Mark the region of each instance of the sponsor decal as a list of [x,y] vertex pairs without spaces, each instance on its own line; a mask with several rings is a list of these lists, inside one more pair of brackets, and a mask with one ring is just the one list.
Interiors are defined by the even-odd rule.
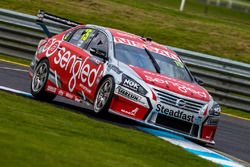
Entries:
[[169,109],[168,106],[163,105],[161,104],[157,104],[157,106],[156,111],[162,114],[172,117],[183,120],[189,122],[193,123],[195,118],[196,117],[192,114],[187,114],[187,113],[180,110],[177,110]]
[[142,120],[144,119],[146,114],[149,112],[147,107],[143,106],[132,101],[128,100],[125,98],[121,96],[118,97],[120,98],[113,98],[112,101],[110,108],[112,112],[113,112],[126,115],[130,117],[134,118],[138,120]]
[[70,52],[72,51],[66,50],[65,46],[60,48],[60,43],[62,42],[54,39],[50,39],[45,45],[41,51],[46,53],[46,57],[50,57],[51,56],[59,49],[57,56],[56,54],[53,60],[55,65],[59,65],[59,67],[65,71],[69,71],[70,75],[71,73],[71,77],[69,80],[68,84],[68,88],[70,92],[73,92],[76,86],[77,79],[78,81],[79,79],[82,83],[86,83],[88,87],[92,87],[96,81],[97,76],[101,69],[102,65],[97,66],[97,68],[93,68],[89,63],[90,62],[89,57],[87,57],[83,60],[75,55]]
[[118,86],[117,89],[119,91],[117,91],[119,95],[123,95],[122,96],[127,98],[133,101],[138,102],[142,99],[141,98],[140,96],[128,91],[125,89],[124,89],[120,86]]
[[117,35],[129,38],[138,39],[138,36],[136,36],[132,34],[124,32],[117,32],[116,31]]
[[133,80],[128,78],[125,78],[122,85],[135,91],[138,91],[140,85]]
[[64,94],[65,93],[61,90],[59,90],[58,93],[58,95],[63,96]]
[[122,75],[122,80],[121,85],[122,85],[127,88],[136,92],[142,95],[145,95],[147,92],[142,86],[133,79],[129,77],[126,75]]
[[49,41],[45,46],[43,52],[46,50],[46,57],[49,57],[54,54],[57,50],[57,48],[59,48],[61,41],[56,40],[52,40],[51,44]]
[[[140,95],[135,93],[128,89],[122,86],[118,85],[115,90],[115,94],[118,95],[120,95],[118,96],[129,100],[134,102],[147,108],[149,108],[148,102],[146,98],[146,97]],[[128,102],[130,101],[125,100]]]
[[38,53],[42,53],[43,49],[44,51],[44,46],[46,45],[47,41],[45,40],[41,40],[38,45],[38,48],[36,52],[36,56]]
[[77,96],[76,97],[80,99],[81,102],[84,101],[86,102],[88,100],[86,96],[85,95],[84,91],[79,91],[81,92],[77,92]]
[[[183,84],[177,82],[179,81],[172,79],[165,76],[160,76],[156,74],[146,71],[144,71],[145,76],[146,80],[147,80],[154,83],[155,82],[160,84],[171,85],[178,88],[181,92],[185,93],[192,92],[190,93],[197,94],[199,96],[203,98],[206,98],[207,96],[205,92],[197,91],[192,88],[193,87],[194,87],[193,85],[189,84],[187,84],[187,86]],[[150,74],[152,76],[149,76]],[[149,75],[147,75],[148,73]],[[165,78],[167,79],[164,79]]]
[[66,92],[66,95],[65,96],[70,99],[73,99],[74,96],[70,93]]
[[139,110],[139,108],[135,108],[134,110],[130,111],[124,110],[126,109],[121,109],[121,113],[122,112],[128,115],[135,116],[136,116],[136,114]]
[[52,71],[51,68],[49,74],[49,79],[52,83],[56,85],[57,88],[61,88],[61,82],[60,77],[61,76],[57,75],[56,71]]
[[50,93],[55,93],[57,89],[55,87],[49,86],[47,87],[47,91],[52,92]]
[[83,84],[79,84],[79,86],[85,91],[83,92],[88,92],[86,93],[91,94],[92,91],[84,85]]
[[165,50],[159,48],[144,44],[145,43],[138,42],[128,39],[120,37],[114,37],[114,42],[116,43],[120,43],[136,47],[144,49],[145,48],[149,50],[150,51],[166,56],[175,60],[181,62],[180,58],[173,52],[172,52]]

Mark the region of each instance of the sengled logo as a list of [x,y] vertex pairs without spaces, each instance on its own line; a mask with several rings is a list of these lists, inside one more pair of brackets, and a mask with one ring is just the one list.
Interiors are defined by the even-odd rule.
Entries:
[[125,84],[123,85],[134,90],[138,90],[139,86],[139,84],[135,82],[134,81],[129,79],[125,79],[123,84]]

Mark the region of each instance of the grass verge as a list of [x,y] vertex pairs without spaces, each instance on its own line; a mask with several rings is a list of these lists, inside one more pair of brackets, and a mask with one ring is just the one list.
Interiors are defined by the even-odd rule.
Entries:
[[68,166],[116,166],[165,166],[215,166],[215,164],[195,156],[185,151],[179,147],[162,140],[135,130],[128,129],[105,123],[91,119],[83,115],[61,109],[49,104],[43,103],[0,91],[0,157],[0,162],[1,166]]
[[235,109],[227,107],[224,107],[223,105],[222,109],[222,113],[228,114],[244,118],[249,119],[250,119],[250,113],[245,111]]
[[14,57],[10,56],[2,55],[0,53],[0,59],[9,61],[18,63],[26,65],[30,65],[31,61],[32,60],[29,60],[21,58]]
[[36,14],[39,9],[43,9],[48,12],[80,22],[101,25],[120,29],[140,35],[151,36],[154,40],[163,44],[169,45],[196,51],[228,58],[248,63],[250,63],[250,20],[249,14],[236,11],[220,7],[213,6],[209,6],[208,13],[204,14],[205,5],[197,0],[191,0],[187,1],[184,12],[178,12],[181,0],[125,0],[76,0],[62,0],[58,1],[50,0],[38,0],[34,1],[28,0],[5,0],[0,2],[0,7],[31,14]]

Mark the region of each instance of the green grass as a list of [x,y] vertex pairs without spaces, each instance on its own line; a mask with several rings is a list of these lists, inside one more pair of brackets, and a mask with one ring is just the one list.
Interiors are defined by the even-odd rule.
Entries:
[[249,112],[235,109],[226,107],[223,106],[222,109],[222,113],[233,115],[245,118],[250,119],[250,113]]
[[180,4],[180,0],[101,0],[74,0],[70,1],[64,0],[57,1],[49,0],[38,0],[34,1],[28,0],[5,0],[0,2],[1,7],[31,14],[35,14],[41,8],[51,13],[77,21],[84,23],[88,23],[101,25],[120,29],[140,35],[149,36],[158,42],[169,45],[219,56],[228,58],[244,62],[250,63],[250,14],[242,13],[221,7],[209,6],[207,14],[204,14],[204,4],[197,2],[197,0],[188,0],[183,13],[179,12],[178,9]]
[[136,130],[128,129],[91,119],[84,115],[61,109],[49,104],[40,102],[0,91],[0,162],[1,166],[54,166],[52,167],[61,166],[115,166],[157,166],[155,167],[164,166],[216,166],[211,162],[204,160],[185,151],[181,148],[160,139]]

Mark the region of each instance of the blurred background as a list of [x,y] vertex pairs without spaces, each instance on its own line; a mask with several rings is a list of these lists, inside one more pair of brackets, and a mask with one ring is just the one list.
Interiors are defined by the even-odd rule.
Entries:
[[200,52],[231,59],[243,62],[250,63],[250,14],[249,12],[250,0],[185,0],[185,4],[181,13],[180,8],[182,0],[95,0],[62,0],[58,1],[50,0],[1,0],[0,7],[26,13],[35,15],[40,8],[50,13],[64,17],[86,24],[96,24],[116,28],[140,35],[152,37],[156,41],[163,44]]
[[200,0],[200,2],[206,3],[212,5],[220,6],[221,7],[225,7],[231,9],[237,10],[241,12],[249,13],[250,9],[250,3],[249,5],[250,0]]

